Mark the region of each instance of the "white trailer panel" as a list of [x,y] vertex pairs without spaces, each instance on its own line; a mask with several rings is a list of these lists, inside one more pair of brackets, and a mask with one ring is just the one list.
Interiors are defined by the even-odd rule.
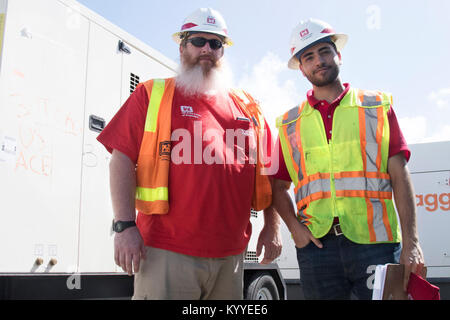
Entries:
[[78,272],[108,272],[117,271],[114,261],[114,257],[110,227],[113,216],[109,190],[109,173],[108,166],[110,155],[96,139],[100,132],[88,130],[91,115],[104,119],[105,123],[109,122],[121,104],[122,68],[122,54],[118,54],[117,46],[120,39],[116,36],[95,23],[91,23],[89,33],[89,54],[88,58],[89,70],[86,82],[86,102],[84,120],[86,124],[85,129],[83,149],[83,168],[80,219],[80,246],[79,251],[80,259]]
[[446,278],[450,279],[450,235],[449,231],[450,223],[450,142],[438,142],[436,143],[431,143],[411,145],[412,156],[409,165],[416,195],[418,229],[420,241],[428,268],[428,277],[433,278]]
[[[32,1],[17,0],[8,2],[2,58],[2,76],[0,80],[0,107],[2,116],[0,120],[0,136],[4,145],[8,145],[8,154],[0,165],[0,175],[5,178],[0,186],[0,192],[2,196],[3,224],[8,227],[0,234],[4,259],[0,261],[0,272],[30,272],[33,268],[36,257],[44,258],[45,262],[39,269],[55,272],[63,272],[77,263],[80,186],[79,180],[81,173],[81,166],[84,96],[85,91],[88,20],[81,17],[76,28],[67,23],[70,17],[67,7],[58,2],[50,0]],[[58,262],[54,267],[47,263],[54,257]]]
[[[110,228],[113,216],[110,202],[108,169],[109,155],[96,140],[99,131],[112,117],[130,94],[131,73],[141,76],[141,80],[175,75],[176,63],[72,0],[41,0],[37,1],[19,0],[0,0],[0,147],[0,189],[2,221],[6,227],[0,235],[0,274],[34,274],[109,273],[122,272],[115,266]],[[130,48],[129,54],[119,50],[119,40]],[[35,265],[36,259],[42,259],[42,264]],[[90,127],[92,119],[95,125]]]

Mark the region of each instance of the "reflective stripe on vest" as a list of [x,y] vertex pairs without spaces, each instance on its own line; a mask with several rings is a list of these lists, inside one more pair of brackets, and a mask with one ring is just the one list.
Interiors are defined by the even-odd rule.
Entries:
[[299,128],[295,128],[300,126],[300,122],[295,120],[299,118],[305,104],[304,103],[301,107],[297,107],[292,109],[284,115],[284,117],[277,119],[277,125],[283,132],[283,136],[287,138],[288,142],[280,138],[280,142],[282,145],[282,149],[285,159],[289,158],[293,159],[292,165],[287,167],[288,171],[293,182],[296,187],[299,182],[303,180],[303,174],[302,163],[304,162],[301,157],[301,152],[298,147],[301,145],[298,140],[299,136],[296,132],[300,132]]
[[[362,91],[351,89],[341,102],[334,115],[332,140],[328,143],[324,130],[323,121],[319,112],[310,106],[307,101],[301,106],[291,110],[277,120],[280,136],[280,142],[288,171],[294,184],[299,219],[309,227],[315,237],[321,237],[328,232],[334,216],[339,216],[344,233],[352,240],[359,243],[390,242],[398,242],[400,238],[398,224],[392,200],[392,188],[389,174],[387,172],[387,163],[389,147],[389,124],[387,120],[387,112],[393,100],[389,95],[380,92]],[[357,130],[347,130],[353,127]]]
[[147,188],[137,187],[136,190],[136,199],[144,201],[156,201],[161,200],[168,201],[168,188],[163,187],[157,188]]
[[154,79],[153,84],[152,93],[149,101],[149,105],[145,125],[145,132],[155,132],[156,130],[158,118],[159,111],[162,99],[165,89],[165,80],[161,79]]
[[[375,242],[378,240],[393,241],[393,234],[391,228],[386,206],[386,200],[391,201],[392,197],[392,188],[389,176],[382,179],[379,177],[372,178],[367,175],[373,172],[387,172],[387,155],[386,161],[382,161],[382,141],[385,122],[388,118],[384,114],[384,108],[370,108],[368,107],[378,106],[383,103],[392,105],[392,98],[386,99],[379,92],[359,91],[358,96],[362,106],[367,108],[360,108],[359,111],[360,138],[363,163],[363,171],[367,173],[363,182],[365,186],[360,185],[357,189],[358,178],[351,178],[354,185],[351,189],[356,197],[365,197],[366,201],[370,241]],[[336,188],[338,197],[340,192],[345,193],[341,196],[348,196],[343,188]],[[343,182],[344,186],[348,188],[350,184]],[[386,130],[387,134],[390,131]],[[360,194],[363,190],[363,195]]]
[[308,178],[303,180],[295,187],[294,191],[297,204],[299,208],[314,200],[317,200],[323,198],[331,198],[331,194],[330,173],[319,173],[312,176],[308,176]]

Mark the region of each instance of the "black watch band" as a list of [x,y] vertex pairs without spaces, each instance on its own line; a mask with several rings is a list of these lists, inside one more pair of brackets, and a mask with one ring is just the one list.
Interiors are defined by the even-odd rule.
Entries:
[[118,233],[122,232],[128,228],[136,226],[136,225],[135,221],[115,221],[113,220],[112,228],[114,232]]

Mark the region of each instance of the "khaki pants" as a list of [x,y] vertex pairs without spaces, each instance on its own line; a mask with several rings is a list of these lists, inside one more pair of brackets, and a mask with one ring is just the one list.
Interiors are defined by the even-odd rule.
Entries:
[[243,300],[243,261],[244,253],[235,256],[231,256],[223,258],[202,258],[185,255],[165,250],[150,247],[146,247],[146,259],[140,262],[140,271],[135,276],[133,300],[143,300],[147,299],[156,300],[164,299],[183,300]]

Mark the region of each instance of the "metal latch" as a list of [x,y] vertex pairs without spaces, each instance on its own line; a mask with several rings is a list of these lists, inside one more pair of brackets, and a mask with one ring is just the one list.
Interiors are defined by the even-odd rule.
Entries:
[[105,127],[106,122],[104,119],[94,115],[90,115],[89,120],[89,128],[91,131],[98,132],[102,132]]

